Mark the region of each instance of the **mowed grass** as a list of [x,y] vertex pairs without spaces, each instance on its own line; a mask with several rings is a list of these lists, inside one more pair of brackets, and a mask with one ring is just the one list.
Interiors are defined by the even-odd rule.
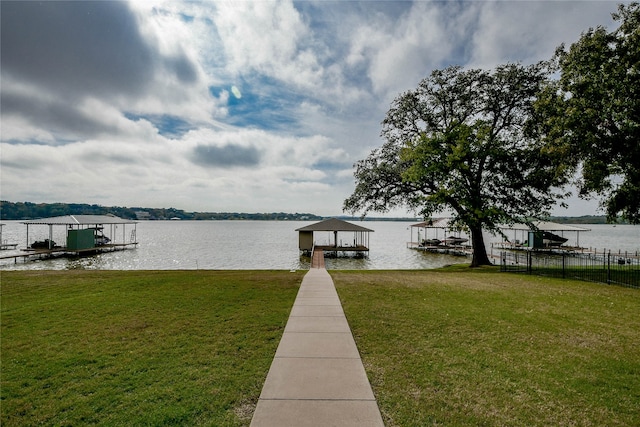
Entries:
[[393,271],[331,271],[386,425],[394,426],[640,426],[640,290],[575,281],[504,273],[491,268],[471,270],[463,266],[434,271],[397,272]]
[[[248,425],[304,272],[272,271],[133,271],[1,272],[1,352],[0,425],[199,425],[222,426]],[[640,425],[640,290],[460,267],[431,271],[331,271],[387,426],[631,426]]]
[[86,271],[10,272],[1,273],[1,426],[154,425],[225,426],[248,425],[304,273],[244,271],[149,272]]

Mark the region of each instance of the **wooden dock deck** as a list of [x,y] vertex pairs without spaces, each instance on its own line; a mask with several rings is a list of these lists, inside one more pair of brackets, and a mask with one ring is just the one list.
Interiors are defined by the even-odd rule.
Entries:
[[443,244],[439,245],[421,245],[415,242],[407,242],[407,248],[423,251],[460,256],[473,256],[473,249],[471,246],[459,245],[447,245]]
[[311,268],[325,268],[324,251],[323,249],[315,249],[312,255],[311,264]]
[[22,249],[21,253],[15,254],[0,255],[0,260],[13,259],[16,264],[19,258],[25,261],[31,258],[37,259],[42,258],[48,258],[68,256],[75,256],[88,255],[96,253],[110,252],[128,249],[129,246],[137,246],[137,242],[133,243],[126,243],[106,244],[92,248],[77,250],[70,250],[65,247],[50,249]]
[[319,249],[328,252],[369,252],[369,247],[362,245],[342,246],[338,245],[339,246],[333,245],[314,245],[315,249]]
[[617,251],[604,248],[600,248],[572,246],[550,246],[539,248],[532,248],[522,245],[517,245],[506,242],[499,243],[492,243],[491,246],[492,257],[494,248],[498,254],[494,257],[499,258],[501,252],[505,251],[510,252],[532,252],[540,254],[559,255],[570,255],[605,256],[610,255],[624,257],[632,259],[640,259],[640,252],[636,251],[625,251],[619,250]]

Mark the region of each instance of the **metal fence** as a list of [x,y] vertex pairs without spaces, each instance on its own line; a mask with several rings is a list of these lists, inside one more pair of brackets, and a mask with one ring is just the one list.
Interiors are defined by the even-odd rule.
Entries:
[[635,288],[640,288],[640,258],[637,253],[614,253],[608,252],[592,253],[546,252],[532,251],[501,251],[501,271],[531,274],[553,277],[568,278]]

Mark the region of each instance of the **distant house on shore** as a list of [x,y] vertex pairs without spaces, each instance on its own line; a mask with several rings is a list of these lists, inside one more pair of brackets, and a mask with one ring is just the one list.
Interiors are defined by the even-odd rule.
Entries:
[[151,216],[149,212],[143,211],[136,211],[135,213],[137,221],[138,220],[150,220],[151,218]]

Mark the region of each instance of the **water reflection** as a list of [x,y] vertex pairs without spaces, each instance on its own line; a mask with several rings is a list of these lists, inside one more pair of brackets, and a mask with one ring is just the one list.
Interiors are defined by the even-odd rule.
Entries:
[[[106,270],[227,269],[258,269],[305,270],[310,267],[310,259],[300,255],[298,248],[298,234],[294,231],[310,222],[288,221],[144,221],[137,224],[139,248],[77,258],[61,258],[14,264],[12,260],[0,260],[0,269],[102,269]],[[370,237],[370,250],[368,258],[343,257],[326,259],[326,269],[430,269],[452,264],[470,262],[469,258],[420,251],[407,248],[407,243],[411,238],[408,222],[366,222],[366,227],[374,230]],[[636,251],[640,250],[640,226],[626,226],[589,225],[590,232],[580,233],[581,246]],[[26,227],[18,222],[8,221],[3,230],[3,240],[24,246]],[[3,256],[11,251],[2,251]]]

